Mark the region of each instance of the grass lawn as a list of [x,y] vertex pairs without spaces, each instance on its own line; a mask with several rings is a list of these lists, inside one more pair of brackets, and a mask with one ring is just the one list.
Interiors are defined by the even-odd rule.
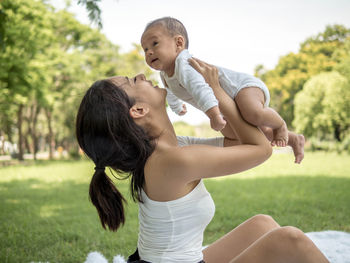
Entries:
[[[100,251],[111,263],[113,256],[120,254],[126,256],[136,248],[138,226],[137,215],[137,205],[129,200],[126,223],[118,232],[114,233],[103,230],[99,222],[96,210],[88,200],[88,188],[93,169],[92,164],[87,161],[59,161],[55,162],[41,162],[27,166],[0,167],[0,262],[84,262],[89,251]],[[304,231],[339,230],[350,232],[350,156],[325,153],[307,153],[302,165],[294,165],[292,154],[275,154],[264,164],[245,173],[214,179],[207,179],[205,183],[216,204],[216,215],[206,230],[204,244],[209,244],[248,218],[259,213],[271,214],[281,225],[295,225]],[[128,188],[128,181],[117,181],[116,185],[129,199]]]

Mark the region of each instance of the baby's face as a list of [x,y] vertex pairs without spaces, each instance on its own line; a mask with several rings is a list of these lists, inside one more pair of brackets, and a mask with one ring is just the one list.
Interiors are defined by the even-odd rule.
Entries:
[[177,56],[180,51],[176,44],[176,37],[169,34],[165,28],[161,24],[153,26],[143,33],[141,40],[141,45],[145,53],[146,63],[152,68],[158,70],[163,71],[169,75],[169,76],[173,75],[174,71],[175,64],[175,60]]

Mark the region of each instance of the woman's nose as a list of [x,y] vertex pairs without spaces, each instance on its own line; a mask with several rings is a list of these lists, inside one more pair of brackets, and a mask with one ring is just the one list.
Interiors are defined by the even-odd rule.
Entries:
[[146,78],[144,74],[139,74],[135,77],[142,80],[146,80]]

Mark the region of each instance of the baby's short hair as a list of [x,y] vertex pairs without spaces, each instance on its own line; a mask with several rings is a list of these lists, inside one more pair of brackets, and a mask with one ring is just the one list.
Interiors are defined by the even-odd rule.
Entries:
[[170,17],[164,17],[157,19],[150,22],[146,25],[146,27],[144,31],[145,32],[152,27],[159,24],[163,26],[168,32],[171,36],[177,35],[178,34],[184,37],[185,41],[185,48],[188,49],[189,43],[188,35],[185,26],[178,20],[174,18]]

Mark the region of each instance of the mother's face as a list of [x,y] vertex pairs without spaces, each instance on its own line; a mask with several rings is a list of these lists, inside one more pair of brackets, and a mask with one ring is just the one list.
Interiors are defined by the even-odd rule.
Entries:
[[162,103],[162,105],[165,105],[166,90],[153,85],[151,81],[147,80],[144,74],[139,74],[132,78],[129,78],[125,76],[120,76],[112,77],[110,80],[115,84],[126,92],[128,96],[134,98],[137,102],[141,102],[151,104],[157,103],[156,104]]

